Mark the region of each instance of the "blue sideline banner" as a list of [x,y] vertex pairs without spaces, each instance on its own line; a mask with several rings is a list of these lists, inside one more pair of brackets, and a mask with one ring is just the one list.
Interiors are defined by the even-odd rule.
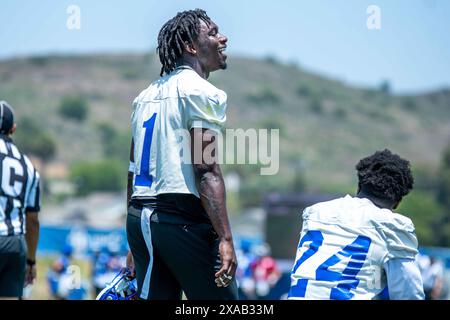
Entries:
[[98,229],[90,227],[74,226],[41,226],[40,231],[40,236],[38,246],[38,254],[49,254],[60,253],[68,244],[72,249],[74,255],[81,256],[88,255],[106,249],[110,252],[122,253],[126,253],[128,249],[126,234],[125,229]]

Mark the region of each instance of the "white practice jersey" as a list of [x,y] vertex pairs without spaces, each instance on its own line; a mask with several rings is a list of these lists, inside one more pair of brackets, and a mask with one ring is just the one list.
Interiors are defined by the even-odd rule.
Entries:
[[387,285],[386,276],[383,265],[392,259],[409,259],[414,260],[417,253],[418,244],[413,224],[410,219],[387,209],[381,209],[367,199],[348,196],[326,202],[319,203],[305,209],[303,213],[303,227],[294,265],[291,274],[291,287],[288,299],[372,299],[382,291]]
[[143,198],[155,196],[164,193],[186,193],[198,196],[193,169],[191,162],[189,130],[193,128],[202,128],[220,131],[226,120],[226,107],[227,95],[197,74],[193,69],[187,66],[181,66],[168,75],[161,78],[154,82],[133,101],[132,126],[132,132],[134,143],[134,165],[133,198]]

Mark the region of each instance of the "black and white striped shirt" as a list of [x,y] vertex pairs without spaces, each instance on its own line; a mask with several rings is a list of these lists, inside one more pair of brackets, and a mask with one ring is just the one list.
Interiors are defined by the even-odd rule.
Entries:
[[2,135],[0,137],[0,236],[7,236],[25,234],[26,212],[31,211],[36,212],[40,211],[40,178],[38,173],[28,158],[20,152],[9,137]]

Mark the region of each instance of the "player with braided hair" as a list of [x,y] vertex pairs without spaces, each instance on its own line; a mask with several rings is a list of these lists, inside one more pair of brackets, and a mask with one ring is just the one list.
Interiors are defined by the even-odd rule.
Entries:
[[[227,94],[207,81],[211,72],[227,68],[225,51],[227,39],[202,9],[181,12],[164,24],[159,33],[157,50],[162,65],[159,79],[154,82],[134,100],[132,116],[132,137],[128,183],[128,197],[127,236],[131,251],[127,258],[128,266],[135,269],[138,287],[138,295],[143,299],[181,299],[183,291],[188,299],[237,299],[237,286],[235,276],[237,261],[225,201],[225,186],[219,164],[213,159],[203,159],[205,148],[216,149],[215,137],[222,129],[226,120]],[[180,151],[180,133],[187,133],[188,146]]]
[[203,21],[205,24],[210,25],[212,21],[207,15],[206,12],[200,9],[181,12],[164,24],[159,33],[158,38],[158,45],[157,50],[162,65],[160,75],[168,74],[178,67],[184,51],[185,42],[192,44],[198,38],[200,30],[200,21]]
[[414,180],[410,168],[409,162],[386,149],[360,160],[356,166],[358,179],[358,189],[356,197],[347,196],[330,201],[319,203],[305,209],[303,213],[303,225],[295,263],[292,269],[289,299],[330,299],[337,300],[360,299],[375,299],[382,293],[387,294],[392,299],[424,299],[421,275],[415,260],[418,244],[413,223],[409,218],[390,211],[395,209],[412,188]]

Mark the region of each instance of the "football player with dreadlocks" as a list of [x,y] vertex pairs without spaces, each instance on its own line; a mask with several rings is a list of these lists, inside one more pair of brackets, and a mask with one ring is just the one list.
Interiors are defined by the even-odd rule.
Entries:
[[[154,82],[133,101],[132,136],[128,182],[128,195],[127,236],[131,251],[128,258],[130,268],[134,264],[137,279],[138,293],[141,299],[181,299],[183,290],[188,299],[237,299],[237,286],[234,278],[237,264],[225,201],[225,190],[223,178],[218,163],[203,158],[204,150],[217,147],[215,136],[225,124],[227,95],[206,80],[211,72],[227,68],[225,51],[227,39],[203,10],[197,9],[179,13],[163,25],[159,33],[157,51],[162,65],[159,79]],[[180,149],[180,132],[187,132],[188,148]]]
[[413,187],[413,177],[407,160],[403,159],[386,149],[360,160],[356,167],[359,183],[356,197],[350,195],[330,201],[319,203],[305,209],[303,213],[303,226],[297,251],[297,255],[291,274],[291,286],[288,299],[322,299],[341,300],[378,298],[382,293],[395,300],[414,299],[424,299],[421,274],[415,262],[418,244],[413,223],[410,219],[402,215],[392,212]]

